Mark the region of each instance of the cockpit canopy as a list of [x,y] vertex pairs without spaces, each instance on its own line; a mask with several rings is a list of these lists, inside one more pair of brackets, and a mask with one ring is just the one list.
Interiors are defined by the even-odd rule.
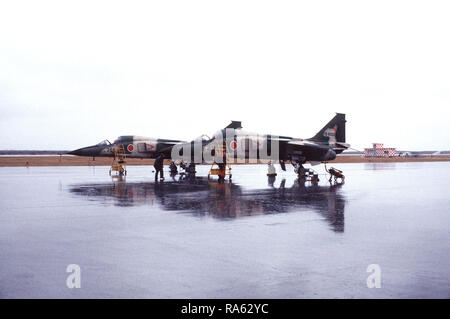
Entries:
[[198,137],[193,140],[195,141],[209,141],[211,139],[208,135],[204,134],[200,136],[198,136]]
[[110,140],[105,140],[101,141],[101,142],[96,145],[98,146],[108,146],[112,144],[108,141]]

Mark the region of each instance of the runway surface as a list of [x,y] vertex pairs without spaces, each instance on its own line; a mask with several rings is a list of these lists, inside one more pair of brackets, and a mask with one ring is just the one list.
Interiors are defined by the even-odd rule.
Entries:
[[[265,165],[241,165],[233,167],[233,182],[218,183],[214,178],[209,181],[205,178],[209,166],[198,167],[199,177],[192,181],[172,180],[168,175],[163,183],[155,183],[149,166],[129,166],[126,180],[112,179],[108,174],[109,167],[0,167],[0,298],[313,298],[450,298],[450,292],[450,162],[433,163],[384,163],[334,164],[346,174],[345,185],[330,185],[323,174],[318,185],[298,182],[291,167],[284,173],[277,167],[278,175],[272,185],[267,178]],[[70,264],[80,265],[81,273],[81,288],[68,289],[66,282],[70,273],[65,271]],[[380,270],[380,288],[368,288],[367,279],[372,274],[366,270],[375,263]],[[324,174],[323,167],[319,166],[317,172]]]

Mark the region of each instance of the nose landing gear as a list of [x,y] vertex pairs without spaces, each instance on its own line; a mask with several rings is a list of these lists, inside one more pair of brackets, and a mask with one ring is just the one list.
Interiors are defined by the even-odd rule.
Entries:
[[292,165],[294,166],[294,170],[297,175],[299,179],[303,179],[303,180],[315,183],[319,182],[319,176],[317,172],[310,168],[304,168],[302,163],[298,162],[293,162]]

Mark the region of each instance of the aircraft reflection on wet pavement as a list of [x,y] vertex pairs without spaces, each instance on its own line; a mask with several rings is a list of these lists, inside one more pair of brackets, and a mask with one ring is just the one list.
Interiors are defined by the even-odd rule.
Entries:
[[273,180],[268,182],[271,188],[263,189],[245,189],[237,184],[231,183],[221,183],[203,178],[196,178],[191,180],[173,181],[161,183],[128,183],[124,180],[120,180],[107,184],[72,185],[70,192],[76,195],[83,196],[91,200],[111,201],[118,206],[159,205],[163,210],[174,211],[183,211],[200,216],[207,215],[216,218],[222,219],[269,214],[311,210],[321,214],[328,222],[333,230],[337,232],[344,232],[344,220],[345,198],[339,191],[342,184],[323,186],[315,184],[305,183],[297,179],[291,187],[285,187],[285,180],[282,180],[279,187],[273,187]]

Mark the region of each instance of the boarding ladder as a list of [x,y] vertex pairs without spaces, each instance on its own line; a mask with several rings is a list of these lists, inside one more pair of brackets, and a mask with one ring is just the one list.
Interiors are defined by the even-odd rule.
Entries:
[[[218,144],[216,148],[216,155],[219,155],[218,156],[226,159],[226,164],[221,168],[215,161],[212,165],[208,174],[208,180],[210,176],[211,175],[217,175],[221,180],[225,179],[225,176],[228,174],[230,181],[232,177],[230,160],[226,150],[226,145],[224,142],[222,145]],[[216,165],[219,167],[215,168],[214,169],[214,165]]]
[[124,145],[121,144],[116,147],[111,148],[112,153],[113,152],[114,156],[112,164],[109,173],[111,176],[114,171],[115,175],[119,175],[120,176],[125,175],[127,174],[126,165],[127,165],[126,156]]

